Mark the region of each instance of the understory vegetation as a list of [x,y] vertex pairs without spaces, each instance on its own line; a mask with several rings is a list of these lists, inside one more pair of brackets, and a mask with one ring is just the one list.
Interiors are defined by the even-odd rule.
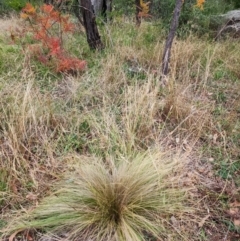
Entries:
[[205,36],[200,38],[192,34],[180,39],[181,31],[173,44],[169,75],[165,86],[160,80],[162,58],[166,34],[161,28],[161,22],[143,21],[138,29],[131,19],[117,17],[110,23],[100,26],[100,33],[106,49],[100,51],[90,51],[82,28],[78,26],[78,31],[65,40],[67,49],[71,55],[87,62],[87,68],[72,75],[54,72],[31,56],[31,52],[21,46],[21,42],[31,42],[31,38],[18,36],[24,26],[23,21],[15,16],[0,21],[0,228],[0,234],[3,240],[23,237],[27,240],[112,240],[116,241],[129,240],[239,240],[240,230],[240,117],[240,71],[239,66],[240,58],[239,39],[232,39],[216,42]]

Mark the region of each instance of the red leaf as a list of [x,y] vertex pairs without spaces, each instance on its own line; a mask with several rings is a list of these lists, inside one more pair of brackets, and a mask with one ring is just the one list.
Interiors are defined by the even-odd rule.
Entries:
[[21,10],[24,12],[28,14],[32,15],[36,13],[36,9],[31,5],[33,4],[27,3],[26,6]]
[[54,12],[53,10],[50,14],[51,19],[57,22],[60,22],[60,13],[59,12],[54,10]]
[[21,14],[20,12],[20,16],[22,19],[26,19],[29,18],[29,15],[23,12]]
[[87,64],[85,60],[75,59],[74,60],[74,65],[75,69],[80,70],[82,70],[86,68]]
[[61,53],[61,46],[60,39],[55,37],[55,38],[53,37],[51,38],[49,38],[47,44],[50,50],[50,54],[53,55],[57,55]]
[[57,70],[57,72],[64,72],[75,71],[82,70],[86,68],[86,61],[75,58],[70,57],[67,57],[59,59]]
[[68,24],[64,24],[63,27],[64,32],[73,32],[75,28],[74,24],[72,23],[66,23]]
[[47,17],[40,15],[38,19],[39,24],[43,27],[46,32],[46,29],[48,29],[53,25],[50,23],[51,19],[47,16]]
[[37,32],[36,33],[34,36],[35,39],[38,40],[45,41],[47,38],[47,34],[45,30],[46,29],[41,29]]
[[49,14],[54,10],[54,7],[52,5],[48,4],[44,4],[42,7],[43,12]]

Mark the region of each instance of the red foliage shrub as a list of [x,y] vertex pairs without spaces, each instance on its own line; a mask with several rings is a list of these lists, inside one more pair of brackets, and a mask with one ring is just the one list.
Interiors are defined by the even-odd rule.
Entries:
[[35,44],[40,43],[44,51],[38,51],[34,57],[38,59],[42,63],[46,65],[53,66],[56,72],[64,72],[73,73],[85,69],[86,65],[86,61],[73,57],[69,56],[67,52],[63,46],[63,34],[71,33],[75,30],[74,25],[70,21],[68,16],[56,11],[52,5],[48,5],[44,4],[38,11],[29,2],[22,10],[21,17],[27,20],[29,20],[30,26],[29,30],[32,34],[32,39]]

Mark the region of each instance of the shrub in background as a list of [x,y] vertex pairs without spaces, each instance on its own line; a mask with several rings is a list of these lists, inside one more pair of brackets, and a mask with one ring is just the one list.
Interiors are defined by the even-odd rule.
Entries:
[[240,8],[240,1],[238,0],[226,0],[226,2],[233,5],[235,9],[236,8]]
[[11,12],[14,11],[19,12],[28,2],[30,3],[39,4],[43,3],[43,0],[12,0],[4,0],[0,1],[0,14],[6,13],[6,14]]
[[213,30],[215,30],[211,28],[211,20],[217,16],[235,8],[234,7],[233,5],[228,3],[224,0],[205,0],[205,1],[202,6],[198,6],[198,1],[190,0],[192,1],[186,1],[183,8],[180,25],[183,29],[189,29],[201,34],[209,33],[209,31]]
[[12,10],[19,11],[25,6],[28,1],[26,0],[5,0],[3,4],[4,5],[6,9]]
[[[203,4],[202,8],[197,6],[198,2],[197,0],[185,0],[182,9],[179,26],[179,32],[183,32],[187,33],[190,31],[194,31],[200,34],[204,34],[209,32],[210,24],[212,17],[226,12],[235,8],[237,4],[234,0],[206,0]],[[175,0],[153,0],[151,10],[151,14],[156,18],[160,18],[163,22],[165,27],[168,28],[171,20],[173,11],[175,6]]]

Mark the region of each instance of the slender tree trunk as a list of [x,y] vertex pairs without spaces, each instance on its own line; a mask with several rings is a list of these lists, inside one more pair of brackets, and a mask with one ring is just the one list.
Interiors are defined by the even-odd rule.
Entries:
[[101,11],[101,15],[106,23],[107,21],[107,0],[103,0],[103,3]]
[[183,1],[181,0],[176,0],[176,3],[174,11],[173,16],[171,23],[170,29],[165,45],[162,61],[162,75],[166,77],[169,71],[169,64],[171,55],[171,51],[173,40],[175,36],[176,31],[179,23],[179,19]]
[[104,19],[105,22],[110,21],[111,21],[112,17],[111,18],[112,6],[112,0],[103,0],[102,9],[101,14]]
[[139,27],[141,24],[141,17],[139,15],[140,10],[141,12],[140,0],[135,0],[136,10],[136,25]]
[[53,0],[44,0],[45,5],[46,4],[50,4],[53,5]]
[[102,16],[105,22],[106,21],[111,20],[111,16],[108,15],[111,13],[112,9],[112,0],[91,0],[92,4],[93,4],[94,10],[96,16]]
[[108,21],[112,21],[112,0],[106,0],[107,2],[107,16],[108,14],[107,19]]
[[94,12],[91,0],[81,0],[81,8],[83,19],[83,21],[87,36],[87,41],[91,49],[97,49],[99,50],[104,48],[104,46],[102,42],[101,43],[101,38],[99,34],[97,26]]
[[44,0],[44,4],[53,5],[57,10],[61,11],[62,6],[65,6],[63,5],[67,3],[62,0],[57,1],[51,0]]

